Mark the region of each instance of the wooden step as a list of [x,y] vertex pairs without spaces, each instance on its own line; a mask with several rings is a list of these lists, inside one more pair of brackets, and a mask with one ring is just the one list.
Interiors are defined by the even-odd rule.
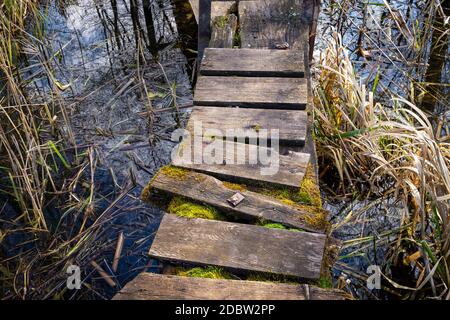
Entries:
[[333,289],[326,290],[314,286],[252,281],[215,279],[195,278],[149,273],[141,273],[135,279],[130,282],[115,295],[113,300],[345,300],[347,296],[344,291]]
[[305,279],[319,279],[326,237],[321,234],[274,229],[258,226],[200,219],[191,219],[165,213],[159,228],[149,252],[150,257],[161,260],[200,266],[211,265],[223,267],[239,272],[261,272],[285,275]]
[[236,206],[231,205],[227,200],[237,193],[238,191],[229,188],[221,181],[211,176],[187,170],[183,177],[173,177],[161,171],[154,178],[151,183],[152,193],[166,199],[176,195],[185,197],[195,201],[215,207],[221,211],[231,214],[239,218],[251,221],[256,221],[262,219],[279,223],[288,226],[314,232],[324,233],[325,226],[321,224],[312,224],[307,222],[316,220],[308,219],[314,214],[303,209],[287,205],[270,197],[243,189],[238,192],[243,195],[245,199]]
[[[256,143],[256,139],[249,139],[249,137],[259,136],[264,139],[263,133],[265,129],[270,134],[270,130],[277,130],[279,135],[279,143],[282,145],[299,146],[303,146],[305,142],[307,119],[307,115],[306,111],[281,110],[269,109],[252,109],[212,107],[194,107],[186,128],[192,135],[201,136],[212,136],[207,132],[219,131],[213,135],[217,138],[233,139],[242,142],[249,140]],[[193,129],[197,126],[197,130]]]
[[311,1],[297,0],[248,0],[239,2],[240,39],[242,48],[268,48],[273,49],[286,42],[289,44],[289,49],[303,50],[307,46],[312,15],[312,10]]
[[[278,154],[274,149],[250,144],[237,143],[218,139],[210,141],[205,141],[199,143],[187,141],[180,143],[172,156],[172,164],[184,168],[213,175],[219,177],[232,181],[256,184],[269,184],[277,186],[298,187],[303,179],[310,159],[310,154],[291,152],[285,155]],[[261,155],[269,155],[266,160],[262,161]],[[220,148],[223,152],[218,152]]]
[[307,100],[307,80],[303,78],[281,78],[259,77],[232,77],[210,76],[199,76],[194,95],[194,105],[203,106],[222,106],[220,107],[235,106],[253,108],[285,109],[296,110],[301,110],[306,108]]
[[305,68],[304,67],[304,52],[301,50],[284,50],[252,49],[206,48],[200,70],[200,75],[211,76],[233,76],[256,77],[277,77],[300,78],[304,77]]

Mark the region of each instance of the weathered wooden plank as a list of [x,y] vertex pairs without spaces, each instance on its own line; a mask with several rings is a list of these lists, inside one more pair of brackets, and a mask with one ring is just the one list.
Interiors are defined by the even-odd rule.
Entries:
[[[324,233],[325,229],[324,224],[320,223],[312,224],[311,221],[316,221],[315,219],[311,219],[315,214],[301,208],[287,205],[270,197],[253,192],[244,189],[239,191],[230,188],[221,181],[211,176],[191,171],[187,171],[183,177],[174,177],[165,173],[161,170],[153,179],[151,183],[151,193],[152,197],[162,198],[166,199],[173,195],[182,196],[214,207],[223,212],[229,213],[241,219],[245,219],[254,222],[261,219],[276,222],[288,226],[319,233]],[[231,205],[227,200],[238,192],[243,195],[244,200],[236,206]]]
[[263,77],[288,77],[292,78],[299,77],[304,77],[304,52],[300,50],[281,50],[259,49],[227,49],[207,48],[204,55],[201,66],[200,73],[207,76],[240,76]]
[[204,50],[208,45],[211,34],[211,0],[199,0],[199,4],[198,27],[198,50],[197,48],[198,56],[198,61],[202,60]]
[[[308,47],[313,46],[316,29],[316,21],[318,12],[316,0],[264,0],[262,1],[252,0],[239,1],[239,12],[241,44],[242,48],[274,48],[276,44],[287,42],[290,50],[300,50],[304,52],[305,58],[305,76],[308,80],[308,89],[307,93],[308,101],[307,110],[312,109],[312,97],[310,81],[309,60],[309,56],[313,49]],[[312,117],[308,117],[306,143],[303,147],[288,148],[288,150],[294,150],[298,152],[310,153],[311,157],[311,162],[314,166],[317,175],[317,159],[314,140],[312,134]],[[293,21],[285,19],[287,15],[292,17]],[[308,36],[310,32],[312,37]]]
[[298,110],[305,109],[307,101],[307,84],[306,79],[298,78],[240,77],[199,76],[194,95],[194,104],[206,106],[236,106],[254,108],[261,108],[284,109]]
[[[218,1],[212,0],[211,7],[211,18],[213,19],[220,16],[225,16],[234,11],[233,8],[237,3],[237,1],[232,1],[220,0]],[[189,0],[196,19],[197,19],[198,22],[199,8],[199,0]]]
[[211,38],[209,42],[209,47],[216,48],[232,48],[234,43],[235,34],[238,26],[238,20],[236,15],[232,14],[227,14],[229,15],[215,17],[212,21],[211,34]]
[[321,234],[272,229],[258,226],[200,219],[191,219],[165,213],[149,252],[150,257],[165,261],[196,265],[212,265],[227,268],[236,272],[266,272],[305,279],[319,279],[326,236]]
[[279,141],[281,145],[289,145],[302,146],[305,144],[307,112],[303,111],[266,109],[228,108],[216,107],[204,107],[196,106],[192,112],[186,128],[192,135],[207,135],[214,130],[220,130],[214,135],[217,138],[224,138],[231,139],[238,138],[240,142],[244,138],[257,134],[263,130],[277,130],[279,133]]
[[233,181],[258,184],[268,184],[279,186],[298,187],[303,179],[309,162],[310,154],[291,152],[285,155],[281,155],[275,149],[250,144],[238,143],[219,139],[215,139],[208,141],[198,141],[201,139],[195,139],[193,144],[188,141],[182,142],[174,152],[171,164],[181,167],[213,175]]
[[305,44],[308,40],[309,28],[311,21],[310,5],[306,7],[303,0],[256,0],[252,1],[239,1],[239,12],[241,43],[242,48],[266,48],[275,49],[279,44],[288,43],[290,49],[294,49],[303,50]]
[[327,290],[312,286],[266,282],[196,278],[184,277],[169,275],[163,275],[151,273],[141,273],[114,296],[113,300],[344,300],[348,297],[343,291],[332,289]]

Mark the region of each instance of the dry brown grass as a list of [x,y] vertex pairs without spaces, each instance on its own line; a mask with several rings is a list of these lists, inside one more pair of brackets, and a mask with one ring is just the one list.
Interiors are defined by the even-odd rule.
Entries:
[[421,261],[414,260],[423,275],[417,282],[417,290],[432,289],[432,296],[450,296],[449,249],[450,223],[448,214],[450,206],[450,144],[435,137],[436,130],[428,119],[427,115],[412,103],[402,98],[393,98],[388,106],[376,101],[373,94],[375,88],[369,91],[361,83],[340,37],[336,34],[335,39],[322,54],[315,92],[315,134],[319,152],[319,157],[327,163],[332,163],[333,167],[338,173],[342,190],[346,191],[348,187],[363,193],[363,186],[369,186],[368,193],[377,197],[389,193],[395,195],[396,199],[402,202],[407,213],[402,219],[402,225],[409,226],[408,232],[398,232],[398,240],[393,243],[395,250],[402,250],[405,244],[412,244],[420,253]]

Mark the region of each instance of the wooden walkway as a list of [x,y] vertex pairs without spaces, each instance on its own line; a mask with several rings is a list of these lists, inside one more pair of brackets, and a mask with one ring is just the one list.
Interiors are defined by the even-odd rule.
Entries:
[[[321,208],[317,183],[315,147],[311,135],[311,119],[308,115],[311,101],[309,70],[309,49],[317,11],[314,0],[242,0],[237,3],[233,1],[213,1],[211,11],[211,32],[210,47],[205,49],[199,72],[194,95],[194,108],[186,128],[192,138],[204,138],[201,143],[181,142],[170,167],[160,171],[152,180],[142,197],[151,201],[170,211],[170,199],[183,199],[221,213],[221,218],[217,220],[182,217],[175,214],[165,214],[149,252],[150,257],[170,265],[197,267],[213,266],[221,268],[244,280],[248,274],[264,276],[270,275],[303,282],[299,284],[238,280],[194,278],[164,274],[143,273],[124,287],[114,299],[344,299],[345,295],[340,290],[322,289],[315,286],[330,267],[326,262],[331,240],[327,234],[326,212]],[[196,156],[201,157],[217,141],[233,153],[215,154],[215,163],[193,163],[185,160],[187,154],[192,161]],[[252,162],[253,154],[269,154],[277,160],[278,169],[275,174],[265,174],[268,164],[261,161]],[[264,131],[279,129],[280,151],[273,149],[275,141],[251,139]],[[285,226],[285,230],[262,226],[264,221]],[[190,2],[200,22],[206,18],[198,15],[198,0]],[[199,23],[200,44],[206,32]],[[243,163],[235,163],[240,155]],[[201,122],[201,131],[195,128]],[[239,42],[241,48],[233,48]]]

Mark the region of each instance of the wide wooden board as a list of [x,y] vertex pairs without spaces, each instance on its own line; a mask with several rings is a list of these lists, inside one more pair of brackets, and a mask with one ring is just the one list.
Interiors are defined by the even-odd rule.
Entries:
[[312,12],[310,6],[305,6],[304,0],[255,0],[253,1],[239,1],[239,13],[241,44],[241,48],[268,48],[272,49],[277,48],[277,45],[289,44],[290,49],[303,50],[308,40]]
[[210,76],[199,76],[194,95],[194,105],[213,106],[236,106],[254,108],[261,108],[284,109],[298,110],[305,109],[307,102],[307,79],[299,78],[252,77],[232,77]]
[[149,252],[150,257],[161,260],[192,265],[211,265],[223,267],[238,272],[261,272],[285,275],[305,279],[319,279],[326,237],[322,234],[273,229],[257,226],[210,220],[185,218],[170,214],[165,214],[156,235]]
[[282,155],[272,148],[268,148],[251,144],[238,143],[220,139],[215,139],[208,141],[200,141],[194,137],[193,141],[184,140],[175,150],[172,156],[172,164],[181,167],[217,176],[228,180],[247,183],[293,187],[298,188],[303,179],[310,159],[310,155],[305,153],[290,152],[286,155]]
[[[222,0],[216,1],[212,0],[211,7],[211,18],[213,19],[216,17],[221,16],[225,16],[231,12],[229,11],[232,11],[233,6],[236,5],[236,1],[232,1]],[[199,0],[189,0],[196,19],[198,22],[199,6]]]
[[202,136],[217,130],[216,138],[222,137],[226,139],[239,139],[239,141],[267,130],[269,133],[272,129],[278,132],[278,138],[281,145],[303,146],[305,144],[307,117],[306,111],[288,110],[264,109],[234,108],[210,107],[197,106],[193,108],[191,115],[186,128],[191,134],[191,136],[198,135]]
[[169,275],[163,275],[151,273],[141,273],[135,279],[130,282],[114,296],[113,300],[344,300],[347,296],[343,291],[330,289],[326,290],[313,286],[266,282],[197,278],[184,277]]
[[201,64],[200,73],[207,76],[239,76],[262,77],[304,77],[304,52],[301,50],[280,50],[258,49],[207,48]]
[[[221,181],[211,176],[191,171],[186,172],[183,177],[173,177],[161,171],[154,178],[151,183],[152,195],[167,199],[174,195],[181,196],[205,204],[212,206],[223,212],[228,213],[238,218],[247,220],[254,222],[261,220],[276,222],[290,227],[294,227],[313,232],[325,233],[324,225],[313,225],[307,222],[315,214],[303,209],[285,204],[270,197],[246,190],[237,191],[229,188]],[[231,205],[227,200],[238,192],[244,196],[244,200],[236,206]]]

